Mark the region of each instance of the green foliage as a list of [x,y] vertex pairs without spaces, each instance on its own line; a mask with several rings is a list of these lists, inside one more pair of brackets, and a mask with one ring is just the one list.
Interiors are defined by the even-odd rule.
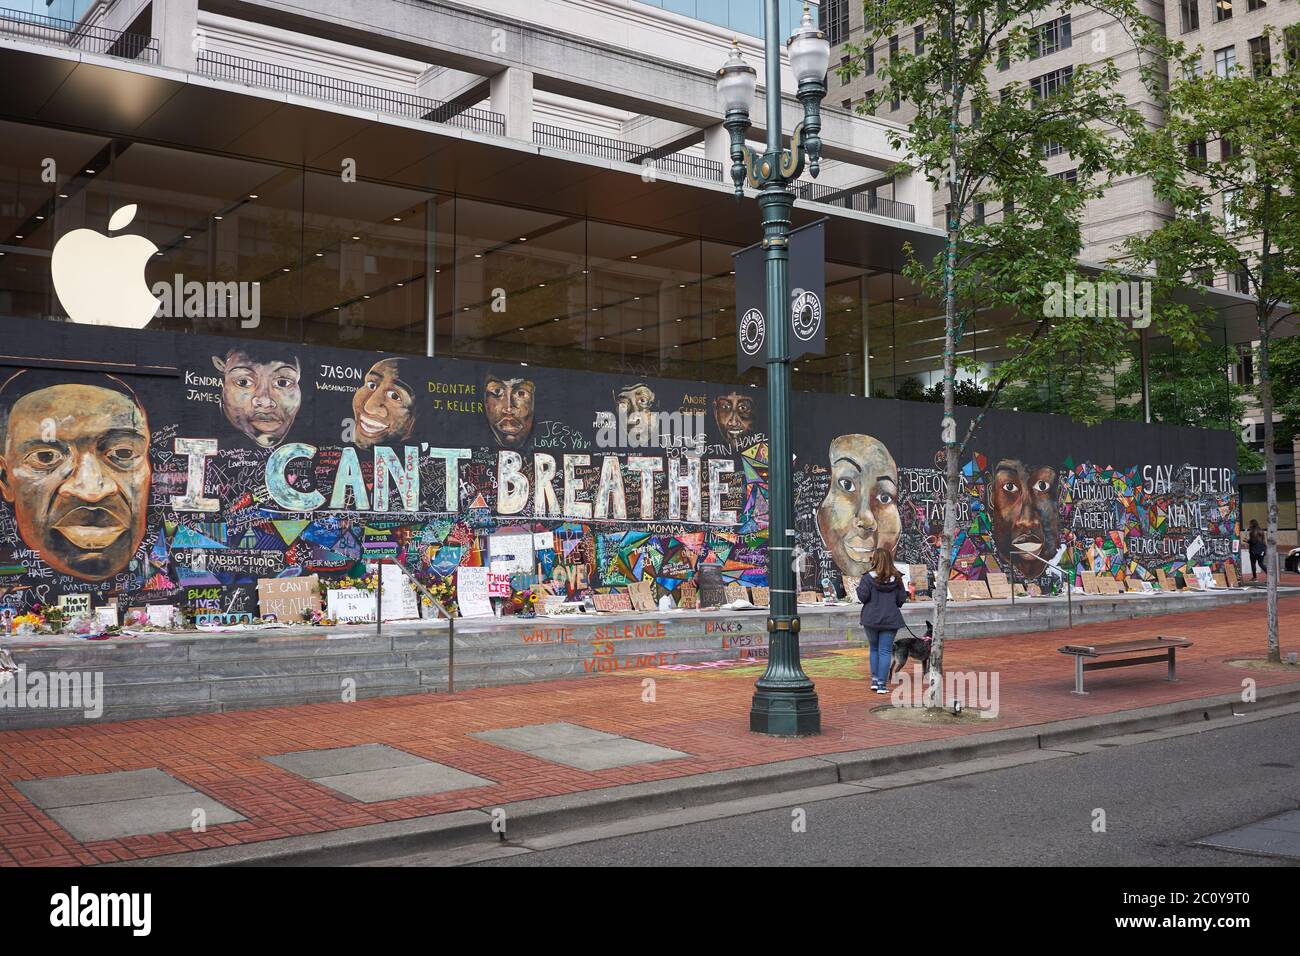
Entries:
[[1277,440],[1281,442],[1292,441],[1300,434],[1300,338],[1292,337],[1276,341],[1273,345],[1270,367],[1276,411],[1280,418],[1277,428]]
[[[1000,368],[1001,383],[988,390],[991,396],[1011,382],[1058,381],[1055,409],[1089,422],[1100,418],[1095,382],[1125,357],[1133,334],[1123,321],[1079,316],[1045,317],[1045,286],[1079,274],[1077,261],[1082,245],[1081,223],[1086,205],[1116,177],[1129,174],[1139,163],[1132,150],[1145,134],[1143,119],[1121,90],[1121,70],[1111,58],[1075,70],[1069,81],[1052,91],[1036,90],[1022,82],[1007,82],[998,66],[1000,38],[1006,37],[1009,63],[1029,61],[1037,33],[1027,23],[1041,24],[1064,13],[1103,12],[1122,25],[1110,32],[1110,43],[1136,43],[1140,75],[1157,86],[1165,40],[1135,0],[1101,0],[1091,3],[977,0],[881,0],[867,4],[868,33],[861,44],[845,46],[849,61],[837,71],[846,78],[862,73],[867,46],[878,46],[894,35],[911,36],[915,22],[928,25],[922,54],[905,49],[877,64],[878,85],[864,110],[896,97],[916,107],[909,134],[891,134],[896,148],[909,150],[941,191],[948,210],[946,249],[929,259],[910,254],[905,273],[929,294],[945,301],[950,336],[946,344],[946,377],[955,383],[955,359],[974,315],[992,309],[1032,320],[1031,330],[1008,340],[1009,357]],[[1073,181],[1048,172],[1045,158],[1050,146],[1068,155],[1076,173]],[[1190,317],[1169,314],[1166,318],[1189,325]],[[987,215],[975,215],[979,203]]]
[[[1234,349],[1204,345],[1197,347],[1175,349],[1168,353],[1149,356],[1149,382],[1152,419],[1161,423],[1212,429],[1227,429],[1237,434],[1238,472],[1253,472],[1262,469],[1263,457],[1241,439],[1241,422],[1245,412],[1245,397],[1249,395],[1249,387],[1228,381],[1228,371],[1237,359]],[[1142,421],[1140,366],[1136,359],[1116,377],[1116,396],[1125,403],[1115,406],[1114,418]]]

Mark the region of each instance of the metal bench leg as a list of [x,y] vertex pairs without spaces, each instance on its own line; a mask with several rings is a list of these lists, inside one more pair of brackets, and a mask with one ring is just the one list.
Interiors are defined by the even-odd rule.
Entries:
[[1167,681],[1173,682],[1177,682],[1175,660],[1175,649],[1171,647],[1168,651],[1168,666]]
[[1082,655],[1075,655],[1075,688],[1072,693],[1080,695],[1086,695],[1087,693],[1084,689],[1084,682],[1083,659]]

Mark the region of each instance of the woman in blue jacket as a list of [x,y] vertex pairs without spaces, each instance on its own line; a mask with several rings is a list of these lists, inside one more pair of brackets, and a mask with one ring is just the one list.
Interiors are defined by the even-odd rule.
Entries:
[[904,623],[900,608],[909,598],[908,592],[889,552],[879,547],[874,554],[869,572],[861,577],[857,589],[857,595],[862,604],[860,622],[868,637],[873,690],[878,694],[889,694],[888,681],[894,637]]

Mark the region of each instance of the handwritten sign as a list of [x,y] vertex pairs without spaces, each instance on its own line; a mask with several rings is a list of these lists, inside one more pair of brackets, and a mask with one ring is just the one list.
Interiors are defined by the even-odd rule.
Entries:
[[87,594],[75,594],[71,595],[59,595],[57,605],[59,610],[63,612],[65,619],[71,619],[91,612],[91,596]]
[[149,625],[162,628],[171,627],[175,611],[174,606],[169,604],[162,605],[149,605],[147,608],[147,620]]
[[727,585],[724,591],[726,602],[731,603],[735,601],[739,601],[750,602],[750,593],[747,587],[740,585]]
[[260,616],[274,615],[277,621],[283,622],[300,621],[304,611],[320,611],[321,605],[317,575],[292,577],[257,579],[257,590]]
[[106,605],[94,609],[95,618],[98,623],[106,627],[114,627],[119,624],[118,615],[118,607],[115,605]]
[[357,623],[374,623],[377,617],[377,604],[375,591],[354,589],[331,589],[327,591],[327,613],[329,617],[340,622]]
[[632,583],[628,588],[628,593],[631,605],[636,611],[653,611],[656,607],[653,595],[653,586],[650,581]]
[[387,563],[382,566],[382,612],[385,620],[401,620],[420,618],[419,602],[406,574],[399,565]]
[[[697,609],[699,605],[698,602],[698,590],[696,586],[689,582],[685,582],[679,587],[677,600],[679,609]],[[765,602],[767,589],[763,589]]]
[[593,602],[597,610],[607,612],[622,612],[632,610],[632,606],[628,593],[614,592],[607,594],[593,594]]
[[1214,588],[1215,584],[1211,568],[1207,566],[1195,566],[1193,569],[1199,588],[1203,590],[1209,590]]
[[987,575],[987,586],[992,598],[997,599],[1005,599],[1011,597],[1011,587],[1007,576],[1005,573],[989,571]]
[[461,566],[456,571],[457,591],[457,601],[461,617],[489,617],[494,615],[488,588],[488,580],[489,570],[485,567]]

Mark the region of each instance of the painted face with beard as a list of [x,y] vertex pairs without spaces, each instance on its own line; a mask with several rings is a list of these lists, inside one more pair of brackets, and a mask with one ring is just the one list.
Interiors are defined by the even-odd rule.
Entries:
[[484,409],[486,417],[496,439],[501,446],[514,449],[522,447],[530,436],[534,423],[535,397],[535,382],[520,378],[503,378],[493,374],[486,376]]
[[752,397],[734,392],[715,397],[713,405],[714,416],[722,438],[729,443],[733,443],[751,432],[754,425],[755,417],[755,405]]
[[859,434],[837,437],[830,446],[831,485],[817,512],[817,521],[821,535],[837,566],[844,574],[857,577],[868,572],[877,549],[894,552],[901,529],[901,520],[897,504],[898,474],[896,463],[883,443],[873,437]]
[[144,536],[151,469],[148,454],[150,431],[144,411],[125,387],[113,380],[114,388],[71,383],[53,385],[30,392],[14,402],[6,417],[0,473],[0,493],[13,507],[20,537],[55,570],[86,581],[101,581],[126,568]]
[[1045,466],[1030,470],[1019,460],[1003,459],[996,467],[987,493],[992,522],[994,543],[998,553],[1008,559],[1021,575],[1031,578],[1039,577],[1045,570],[1044,562],[1055,556],[1059,542],[1059,515],[1057,509],[1057,474],[1054,468]]

